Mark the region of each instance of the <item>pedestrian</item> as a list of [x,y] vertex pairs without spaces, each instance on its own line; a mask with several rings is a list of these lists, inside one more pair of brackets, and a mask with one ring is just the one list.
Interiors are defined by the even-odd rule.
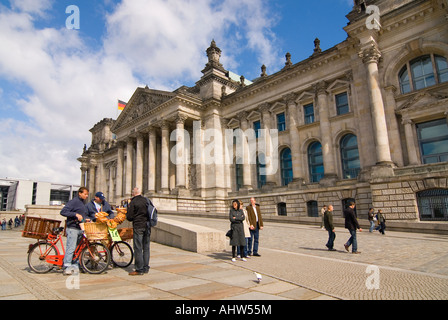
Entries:
[[324,224],[325,228],[328,232],[329,236],[326,246],[327,247],[329,251],[336,251],[334,248],[334,241],[336,237],[335,230],[333,223],[333,206],[331,205],[330,204],[324,214]]
[[132,198],[127,209],[127,220],[133,222],[133,237],[134,263],[135,270],[129,273],[130,276],[142,275],[149,272],[150,266],[149,267],[150,253],[150,241],[151,227],[148,220],[148,215],[147,211],[148,207],[148,203],[147,198],[143,197],[139,188],[135,187],[132,192]]
[[350,203],[349,201],[348,207],[344,210],[345,224],[345,228],[349,230],[351,236],[348,240],[344,245],[345,248],[347,252],[349,251],[349,247],[352,246],[352,253],[355,254],[359,254],[362,252],[358,251],[357,244],[357,230],[362,231],[357,220],[356,215],[354,210],[355,206],[355,203],[351,201]]
[[324,204],[320,211],[321,221],[320,227],[323,231],[325,229],[324,220],[324,215],[327,210],[327,206],[325,205]]
[[257,205],[254,196],[250,200],[250,205],[246,207],[247,212],[249,220],[249,227],[251,236],[248,242],[248,247],[247,249],[249,257],[251,255],[259,257],[261,255],[258,253],[259,243],[259,231],[263,229],[263,221],[259,203]]
[[96,218],[95,214],[100,212],[104,212],[109,214],[108,219],[112,219],[114,217],[114,213],[110,205],[106,200],[105,195],[101,192],[97,192],[95,195],[94,199],[89,202],[86,206],[87,210],[87,222],[92,221],[92,222],[96,222]]
[[375,227],[375,217],[374,208],[369,208],[368,214],[368,218],[370,225],[369,232],[372,233]]
[[8,226],[11,231],[12,227],[13,221],[11,217],[8,222]]
[[[245,207],[243,205],[243,201],[241,200],[239,200],[240,206],[240,208],[243,212],[245,218],[243,221],[243,226],[245,238],[245,244],[244,248],[243,257],[248,258],[247,245],[248,247],[248,240],[250,237],[249,221],[247,211]],[[241,258],[241,251],[239,246],[237,246],[237,257]]]
[[240,203],[237,199],[232,201],[232,206],[229,212],[229,219],[231,223],[230,227],[232,231],[232,236],[230,240],[230,244],[232,247],[232,261],[235,262],[236,260],[236,247],[239,246],[242,254],[241,260],[246,261],[244,253],[244,249],[246,241],[244,231],[244,227],[243,222],[245,219],[244,214],[240,207]]
[[20,221],[17,215],[14,220],[14,227],[16,228],[20,225]]
[[5,218],[4,217],[1,224],[2,230],[6,230],[6,227],[7,223]]
[[380,208],[377,213],[377,217],[378,221],[379,224],[378,229],[381,234],[385,235],[385,231],[386,227],[385,223],[386,221],[385,217],[382,213],[382,211]]
[[79,269],[78,261],[72,261],[74,252],[77,246],[81,240],[84,232],[83,228],[85,220],[87,216],[87,210],[84,202],[88,198],[89,190],[82,186],[78,191],[78,196],[69,201],[60,212],[61,215],[67,218],[66,223],[66,235],[67,233],[66,251],[63,262],[64,275],[69,275],[73,273],[74,269]]

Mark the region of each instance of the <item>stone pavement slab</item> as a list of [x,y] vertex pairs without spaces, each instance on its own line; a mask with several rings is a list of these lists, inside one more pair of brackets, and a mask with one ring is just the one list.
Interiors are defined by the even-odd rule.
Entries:
[[[0,300],[99,300],[103,299],[118,300],[244,300],[248,299],[269,300],[281,299],[292,300],[295,296],[282,295],[299,288],[308,292],[312,291],[274,278],[267,275],[261,285],[255,282],[256,278],[252,271],[241,267],[242,261],[231,263],[229,259],[224,260],[165,246],[155,243],[151,243],[151,268],[149,273],[142,276],[130,277],[127,272],[132,271],[132,265],[126,269],[114,268],[110,267],[106,273],[99,275],[79,274],[79,278],[72,276],[63,276],[60,270],[53,270],[46,274],[36,274],[30,271],[27,262],[27,249],[29,244],[36,242],[32,239],[22,238],[20,231],[0,231]],[[319,299],[323,295],[314,292],[306,297],[312,299]]]

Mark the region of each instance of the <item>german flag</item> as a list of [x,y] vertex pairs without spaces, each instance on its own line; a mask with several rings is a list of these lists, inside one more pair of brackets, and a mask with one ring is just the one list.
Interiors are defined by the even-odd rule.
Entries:
[[118,100],[118,110],[122,110],[120,111],[124,110],[124,109],[126,106],[128,104],[120,100]]

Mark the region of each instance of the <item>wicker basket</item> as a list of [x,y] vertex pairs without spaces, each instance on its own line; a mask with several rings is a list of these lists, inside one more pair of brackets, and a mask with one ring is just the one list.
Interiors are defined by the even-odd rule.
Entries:
[[26,220],[24,229],[22,232],[22,237],[37,239],[47,239],[48,235],[53,233],[53,229],[60,227],[61,221],[42,218],[36,217],[27,217]]
[[108,240],[109,235],[107,225],[103,223],[86,223],[84,224],[85,228],[85,232],[88,239],[89,240],[93,241],[100,240]]
[[122,228],[117,230],[120,236],[123,241],[130,240],[134,239],[133,238],[133,229],[131,228]]

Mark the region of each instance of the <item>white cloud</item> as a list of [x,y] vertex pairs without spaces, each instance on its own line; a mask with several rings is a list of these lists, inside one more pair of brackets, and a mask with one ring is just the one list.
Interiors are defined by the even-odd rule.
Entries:
[[[80,154],[84,143],[89,144],[91,138],[89,129],[104,117],[116,117],[117,99],[127,100],[138,86],[147,85],[159,89],[174,89],[183,84],[180,79],[197,81],[206,62],[205,51],[213,37],[223,51],[223,61],[228,69],[241,67],[237,56],[244,50],[250,51],[261,63],[274,64],[278,56],[272,44],[276,37],[268,30],[275,21],[268,19],[263,0],[226,0],[222,1],[204,0],[123,0],[106,19],[107,27],[103,48],[95,52],[89,48],[76,30],[49,28],[40,29],[35,26],[35,21],[44,17],[51,4],[50,0],[13,0],[10,9],[0,6],[0,77],[30,89],[29,93],[15,101],[16,107],[24,114],[21,119],[0,113],[0,131],[2,138],[0,144],[0,177],[9,176],[64,183],[79,183],[79,164],[76,159]],[[0,94],[8,96],[12,101],[17,92],[8,92],[0,87]],[[229,36],[229,32],[238,33],[238,37]]]

